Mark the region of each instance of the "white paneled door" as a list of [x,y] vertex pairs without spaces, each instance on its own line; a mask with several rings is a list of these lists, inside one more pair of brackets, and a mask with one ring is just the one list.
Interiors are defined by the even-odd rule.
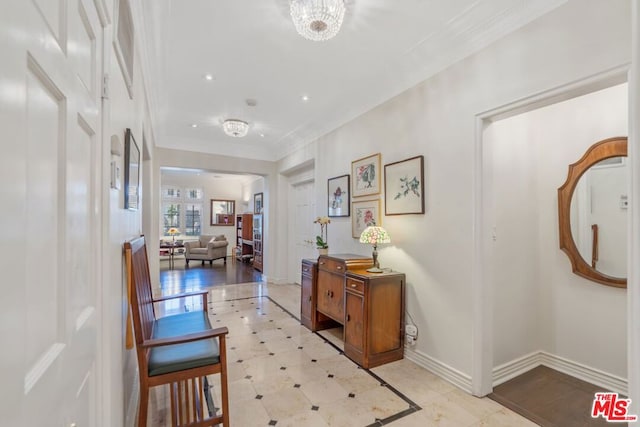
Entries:
[[101,90],[103,29],[93,0],[29,0],[14,2],[4,1],[0,21],[0,123],[3,159],[1,168],[3,244],[0,255],[3,278],[0,306],[1,350],[0,424],[20,426],[98,426],[97,412],[99,368],[97,358],[99,319],[99,258],[101,219],[100,193],[101,189]]
[[289,211],[292,216],[291,221],[289,221],[289,245],[290,251],[288,273],[288,281],[292,283],[300,283],[301,279],[301,260],[305,258],[317,258],[317,251],[315,248],[315,234],[313,234],[315,214],[315,186],[313,181],[290,185],[290,207]]

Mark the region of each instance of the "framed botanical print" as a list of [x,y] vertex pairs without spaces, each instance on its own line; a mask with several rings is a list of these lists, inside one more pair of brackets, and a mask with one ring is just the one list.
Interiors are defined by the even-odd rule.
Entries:
[[328,179],[328,217],[348,217],[350,214],[350,178],[349,174],[344,175]]
[[381,157],[380,153],[375,154],[352,162],[351,170],[352,180],[352,195],[354,198],[363,196],[374,195],[380,193],[381,181],[380,177],[381,161]]
[[376,225],[381,225],[380,204],[380,199],[357,201],[352,202],[352,237],[359,238],[361,234],[367,226]]
[[400,161],[388,164],[384,166],[385,183],[385,215],[424,214],[425,210],[424,191],[424,156],[421,155]]
[[263,193],[261,192],[259,193],[254,194],[254,213],[258,214],[262,213],[263,207]]

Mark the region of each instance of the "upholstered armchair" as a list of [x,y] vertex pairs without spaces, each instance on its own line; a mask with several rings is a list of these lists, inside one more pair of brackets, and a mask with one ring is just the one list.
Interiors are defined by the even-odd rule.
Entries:
[[226,263],[228,241],[224,235],[213,236],[211,235],[201,235],[197,241],[188,241],[184,243],[185,249],[185,262],[187,267],[190,260],[201,260],[203,265],[205,261],[209,261],[212,265],[212,261],[218,259],[223,259],[225,265]]

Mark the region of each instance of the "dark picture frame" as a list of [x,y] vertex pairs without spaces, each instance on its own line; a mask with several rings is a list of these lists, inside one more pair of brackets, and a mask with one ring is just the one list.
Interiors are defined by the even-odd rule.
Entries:
[[140,151],[130,128],[127,128],[125,132],[125,155],[124,159],[125,163],[124,168],[124,208],[130,210],[138,210],[139,206],[140,182]]
[[262,213],[263,205],[263,193],[261,192],[259,193],[254,194],[254,213],[258,214]]
[[424,165],[424,156],[420,155],[408,159],[384,165],[385,197],[385,215],[425,214]]
[[350,217],[350,175],[347,174],[339,176],[327,179],[327,185],[328,191],[327,195],[328,201],[327,208],[328,206],[328,217]]

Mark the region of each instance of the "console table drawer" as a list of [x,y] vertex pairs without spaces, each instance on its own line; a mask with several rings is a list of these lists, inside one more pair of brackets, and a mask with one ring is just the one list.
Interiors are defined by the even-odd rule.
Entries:
[[319,269],[330,272],[341,274],[345,274],[346,267],[344,261],[325,258],[319,260]]
[[364,282],[359,280],[354,279],[350,277],[346,277],[346,289],[352,292],[363,293],[364,293]]

